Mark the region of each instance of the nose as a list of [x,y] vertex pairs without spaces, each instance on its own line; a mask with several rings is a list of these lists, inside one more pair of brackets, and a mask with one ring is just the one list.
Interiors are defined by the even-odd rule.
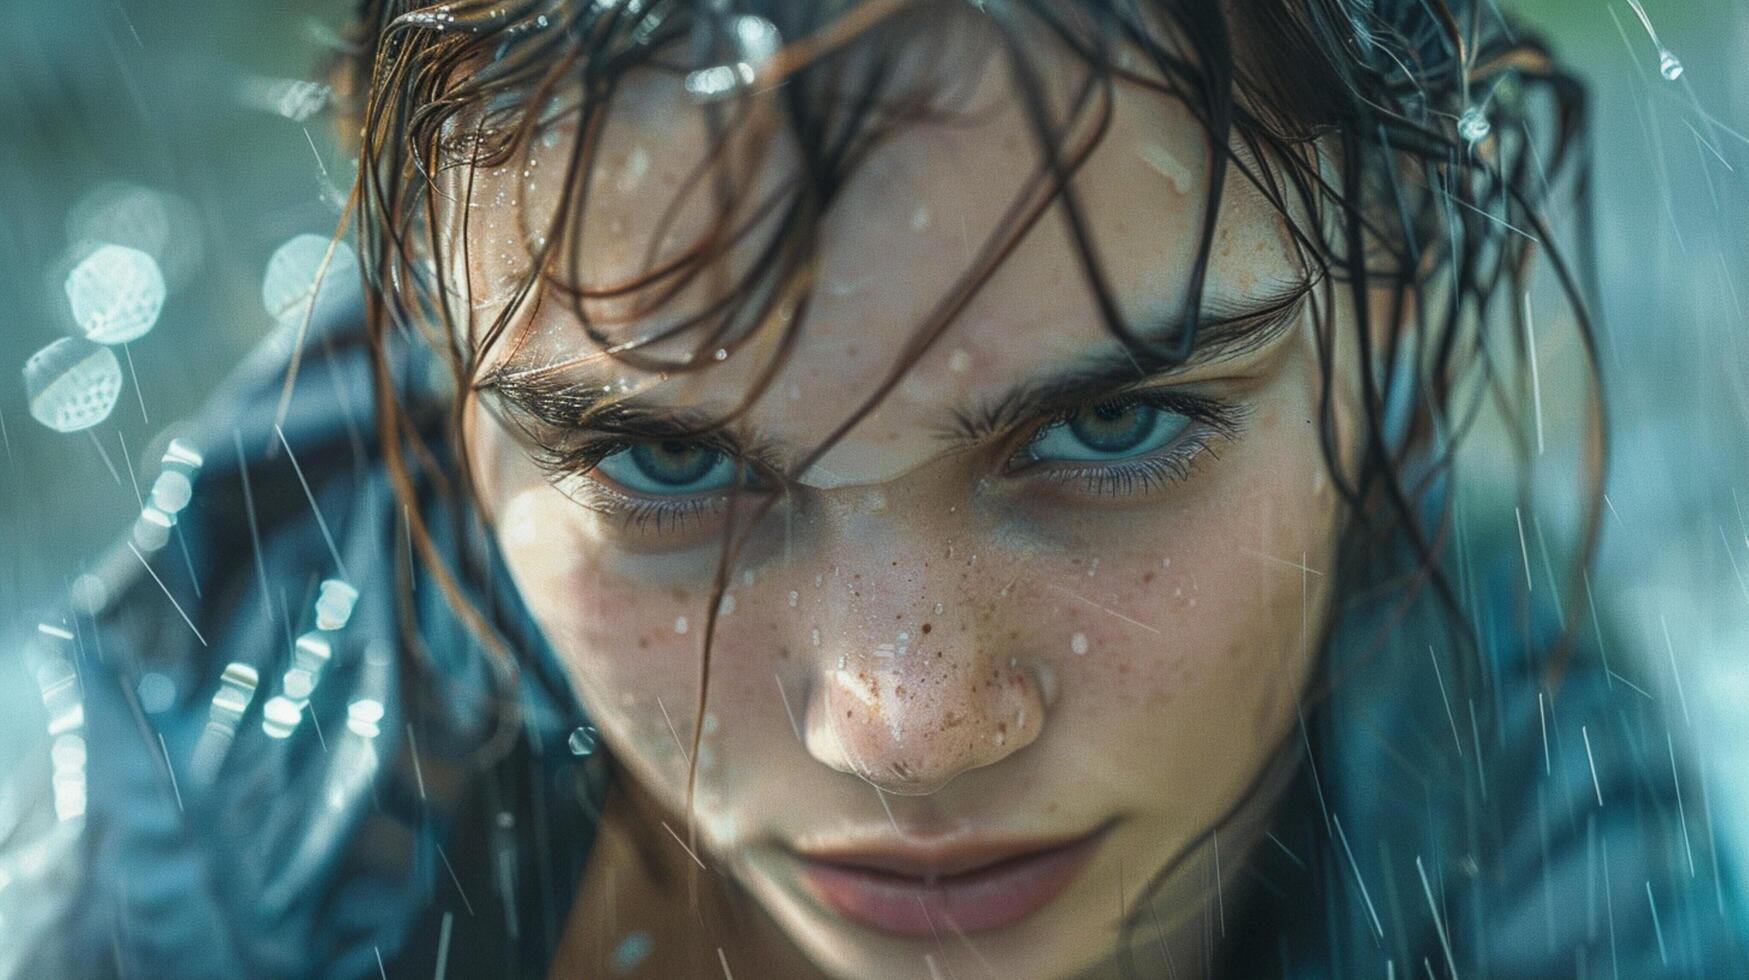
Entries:
[[[1000,617],[975,617],[981,622],[954,622],[952,616],[916,615],[934,605],[933,573],[927,569],[895,570],[886,552],[895,546],[889,538],[886,547],[860,550],[858,566],[868,569],[863,582],[879,581],[879,588],[839,602],[823,623],[805,715],[804,743],[814,758],[836,769],[861,776],[883,790],[898,795],[933,794],[963,772],[998,763],[1031,744],[1040,734],[1046,715],[1045,679],[1011,644],[988,635]],[[961,608],[976,604],[972,596],[960,596]],[[991,576],[979,575],[963,581],[988,582]]]
[[820,761],[839,770],[860,775],[883,790],[900,796],[934,793],[963,772],[997,763],[1036,740],[1046,713],[1039,680],[1018,661],[997,661],[979,649],[927,644],[906,649],[857,646],[827,666],[813,690],[805,739],[808,751]]

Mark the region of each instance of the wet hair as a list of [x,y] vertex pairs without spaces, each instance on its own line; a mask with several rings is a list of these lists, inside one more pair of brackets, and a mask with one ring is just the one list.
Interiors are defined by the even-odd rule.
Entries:
[[[1333,483],[1347,504],[1337,580],[1345,590],[1397,590],[1404,602],[1430,590],[1474,653],[1477,638],[1444,562],[1452,539],[1450,478],[1454,453],[1486,408],[1499,412],[1524,475],[1534,455],[1525,325],[1532,257],[1547,255],[1586,357],[1583,514],[1572,553],[1578,569],[1591,559],[1604,459],[1601,387],[1585,285],[1589,170],[1584,92],[1537,37],[1480,0],[466,0],[433,6],[362,0],[359,51],[349,64],[361,163],[352,206],[369,288],[367,324],[378,360],[377,416],[384,456],[424,562],[459,603],[469,563],[450,567],[433,546],[420,510],[421,486],[466,498],[466,466],[448,472],[404,412],[385,353],[396,331],[419,330],[444,357],[458,392],[478,386],[483,351],[520,341],[511,322],[526,302],[568,302],[587,348],[655,372],[701,371],[769,330],[766,361],[735,415],[753,403],[804,335],[821,224],[871,151],[909,125],[955,118],[954,92],[929,88],[910,67],[952,33],[931,29],[944,16],[985,22],[1035,136],[1036,172],[995,232],[908,340],[904,355],[798,473],[870,411],[941,334],[1030,228],[1050,215],[1065,222],[1104,325],[1140,362],[1163,367],[1185,359],[1197,342],[1202,294],[1226,180],[1248,181],[1287,221],[1324,381],[1317,428]],[[1185,320],[1165,337],[1143,337],[1121,316],[1071,179],[1105,133],[1116,84],[1137,85],[1182,103],[1206,132],[1211,163]],[[702,103],[714,145],[663,212],[664,227],[693,195],[713,203],[718,221],[625,281],[585,285],[576,247],[605,124],[630,72],[672,72]],[[477,325],[441,281],[467,239],[444,235],[449,187],[466,197],[477,169],[520,167],[544,128],[559,118],[576,127],[559,206],[546,227],[523,227],[530,265],[500,317]],[[795,148],[794,175],[774,193],[756,197],[722,165],[738,135],[778,132]],[[1360,357],[1360,446],[1339,446],[1332,379],[1339,344]],[[1042,43],[1070,53],[1087,68],[1064,106],[1053,105],[1035,55]],[[658,314],[687,286],[728,267],[734,250],[751,253],[702,311],[663,320]],[[712,628],[743,526],[726,532],[703,633],[698,712],[708,695]],[[1573,201],[1581,263],[1570,262],[1546,216],[1559,194]],[[507,678],[516,659],[503,643],[487,644]],[[461,447],[461,397],[446,437]],[[598,314],[605,299],[632,311],[616,320]],[[489,637],[492,623],[477,610],[467,620]],[[1380,318],[1402,328],[1375,333]]]

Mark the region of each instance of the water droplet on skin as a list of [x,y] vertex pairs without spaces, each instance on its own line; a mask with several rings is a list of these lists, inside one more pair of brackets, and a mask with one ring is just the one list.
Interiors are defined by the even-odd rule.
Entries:
[[811,630],[811,645],[818,648],[821,644],[821,635],[819,629],[815,628]]
[[685,635],[689,629],[688,617],[680,616],[675,619],[674,632],[678,635]]
[[1457,123],[1458,134],[1467,142],[1473,145],[1488,137],[1491,131],[1491,124],[1481,107],[1473,106],[1464,111]]
[[612,969],[617,974],[624,975],[632,972],[649,956],[653,945],[648,933],[641,931],[635,931],[627,934],[616,946],[612,956]]
[[33,418],[55,431],[66,433],[83,430],[101,422],[109,416],[116,403],[122,384],[121,364],[110,349],[88,340],[68,337],[60,339],[40,350],[26,361],[23,372],[30,412]]
[[1083,633],[1077,632],[1071,637],[1070,646],[1072,652],[1076,655],[1083,655],[1087,653],[1089,646],[1088,638]]
[[925,206],[919,206],[912,215],[910,225],[913,232],[921,233],[929,227],[931,220],[930,210]]
[[1674,82],[1682,77],[1684,71],[1684,67],[1681,61],[1668,49],[1660,50],[1659,59],[1659,73],[1663,79]]
[[964,374],[970,370],[972,360],[970,354],[962,349],[956,349],[950,353],[948,364],[950,371],[955,374]]
[[942,614],[944,611],[944,604],[938,601],[934,604],[933,609],[934,613],[938,615]]
[[718,348],[713,355],[714,360],[721,362],[727,360],[729,356],[729,352],[725,349]]
[[629,155],[616,183],[618,190],[624,193],[630,193],[636,189],[651,169],[651,160],[649,152],[641,145],[634,148]]
[[155,259],[144,251],[124,246],[107,244],[95,250],[73,269],[64,285],[74,318],[87,338],[105,344],[119,344],[138,339],[148,333],[156,323],[166,295],[166,284]]
[[788,594],[788,605],[792,608],[797,608],[799,601],[799,593],[795,591],[790,591]]
[[583,757],[591,755],[596,749],[598,731],[592,726],[581,726],[571,732],[567,742],[568,748],[574,756]]
[[736,602],[735,597],[731,594],[725,592],[719,604],[719,615],[728,615],[734,612],[736,607]]
[[1193,175],[1165,146],[1151,145],[1144,148],[1139,152],[1144,162],[1167,180],[1176,194],[1185,194],[1189,192],[1193,182]]

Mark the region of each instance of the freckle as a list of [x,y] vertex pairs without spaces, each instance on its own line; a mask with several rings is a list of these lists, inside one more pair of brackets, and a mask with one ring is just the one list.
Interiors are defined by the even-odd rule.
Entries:
[[637,643],[639,649],[648,649],[649,641],[647,636],[639,636]]
[[1154,579],[1155,575],[1151,570],[1142,576],[1142,581],[1144,584],[1151,583]]
[[930,633],[932,629],[932,624],[925,622],[921,628],[921,632],[926,635]]

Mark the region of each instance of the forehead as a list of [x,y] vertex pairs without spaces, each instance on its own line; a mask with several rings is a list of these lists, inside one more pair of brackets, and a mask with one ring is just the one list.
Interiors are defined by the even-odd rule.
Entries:
[[[746,421],[773,440],[810,448],[852,413],[903,359],[933,310],[964,289],[964,279],[1015,207],[1036,190],[1042,150],[1003,55],[974,36],[954,64],[925,69],[967,95],[950,121],[906,123],[856,167],[822,219],[801,338]],[[1018,382],[1117,346],[1102,321],[1080,249],[1060,208],[1048,208],[877,408],[821,464],[852,482],[897,471],[940,449],[929,442],[951,407],[986,402]],[[1094,253],[1126,321],[1140,331],[1182,315],[1200,240],[1211,158],[1204,129],[1178,100],[1121,80],[1111,87],[1109,124],[1070,184]],[[697,242],[719,220],[708,191],[676,200],[713,148],[711,111],[689,96],[677,76],[643,71],[626,79],[602,131],[585,207],[562,230],[578,238],[576,268],[586,286],[626,282]],[[476,175],[467,238],[472,306],[489,314],[528,266],[528,242],[546,231],[558,203],[575,134],[562,128],[534,144],[525,163]],[[1236,171],[1229,174],[1209,264],[1205,303],[1242,308],[1277,294],[1301,277],[1282,218]],[[579,381],[644,388],[649,402],[711,410],[735,406],[768,362],[772,345],[754,339],[721,364],[660,378],[600,357],[575,369]],[[600,349],[582,333],[570,304],[550,296],[519,311],[513,343],[486,354],[485,372],[513,355],[516,369],[588,358]],[[729,145],[719,165],[757,201],[796,179],[799,150],[778,116],[775,126]],[[1089,70],[1072,54],[1033,44],[1030,53],[1068,148],[1090,137],[1098,126],[1099,97],[1071,124],[1066,109]],[[705,275],[649,318],[614,326],[615,339],[636,336],[704,308],[721,294],[722,278]],[[768,237],[756,232],[724,262],[730,279]],[[592,317],[624,313],[623,299],[587,302]],[[756,98],[752,112],[779,113],[769,94]]]

